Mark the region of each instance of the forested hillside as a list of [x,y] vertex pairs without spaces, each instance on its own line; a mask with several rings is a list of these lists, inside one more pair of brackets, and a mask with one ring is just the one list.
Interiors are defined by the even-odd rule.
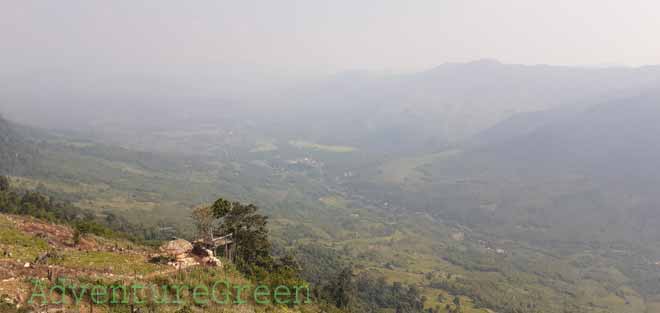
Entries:
[[[65,202],[73,215],[86,214],[93,222],[145,244],[156,244],[172,237],[195,238],[192,209],[222,198],[255,204],[268,219],[267,227],[274,257],[290,256],[300,267],[300,276],[313,285],[315,296],[334,309],[357,312],[409,312],[588,313],[653,312],[660,306],[660,251],[655,187],[658,179],[659,98],[652,88],[657,79],[657,68],[598,69],[505,65],[493,61],[447,65],[423,73],[385,78],[352,74],[282,93],[272,99],[273,107],[253,104],[250,110],[231,108],[171,119],[154,111],[150,122],[136,126],[122,119],[64,130],[26,127],[4,122],[2,154],[11,163],[1,163],[13,186],[22,191],[12,198],[20,203],[22,198],[35,193]],[[29,214],[50,220],[58,206],[33,206]],[[311,111],[304,106],[323,103],[323,110]]]

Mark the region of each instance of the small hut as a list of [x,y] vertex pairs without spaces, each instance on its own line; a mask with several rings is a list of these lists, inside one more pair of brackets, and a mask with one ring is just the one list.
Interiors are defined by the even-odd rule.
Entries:
[[233,235],[232,233],[219,237],[215,237],[211,239],[213,250],[217,252],[218,250],[222,251],[223,256],[231,261],[235,260],[234,259],[234,244]]

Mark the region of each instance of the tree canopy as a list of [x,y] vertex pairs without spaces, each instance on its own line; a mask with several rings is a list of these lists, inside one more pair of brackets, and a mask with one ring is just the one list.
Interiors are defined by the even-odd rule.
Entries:
[[217,231],[222,234],[232,234],[235,246],[236,263],[240,270],[252,274],[256,271],[254,267],[271,268],[273,264],[273,260],[271,256],[271,244],[268,238],[267,217],[257,213],[258,207],[252,204],[243,204],[239,202],[233,202],[220,198],[211,206],[212,212],[214,217],[221,220]]

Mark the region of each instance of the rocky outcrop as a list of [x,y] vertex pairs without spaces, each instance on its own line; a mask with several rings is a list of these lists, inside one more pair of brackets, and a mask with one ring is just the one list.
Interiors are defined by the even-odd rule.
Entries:
[[205,245],[202,241],[197,241],[194,245],[192,252],[195,256],[199,257],[202,264],[210,266],[222,266],[221,261],[215,257],[214,252]]
[[[195,242],[194,245],[187,241],[182,239],[179,239],[171,241],[164,244],[160,247],[160,251],[168,257],[174,259],[166,264],[176,267],[180,269],[198,265],[204,265],[217,267],[222,266],[222,262],[216,258],[212,250],[209,249],[201,243]],[[153,256],[152,259],[156,259]]]
[[159,249],[161,252],[166,254],[169,256],[177,258],[184,257],[190,253],[193,249],[193,245],[189,241],[182,239],[177,239],[164,243]]

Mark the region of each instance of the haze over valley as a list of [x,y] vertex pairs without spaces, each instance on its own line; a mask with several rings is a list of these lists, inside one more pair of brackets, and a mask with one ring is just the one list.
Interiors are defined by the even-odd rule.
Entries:
[[[328,4],[327,13],[310,4],[285,3],[280,6],[226,4],[225,11],[206,1],[198,7],[164,3],[160,14],[122,2],[106,12],[91,4],[62,4],[63,13],[53,13],[51,5],[9,5],[16,16],[0,13],[15,23],[18,15],[39,21],[26,29],[45,42],[40,44],[7,29],[0,32],[11,46],[0,81],[0,266],[0,312],[35,312],[39,307],[24,305],[29,277],[51,276],[53,267],[84,281],[142,280],[192,283],[222,277],[272,286],[295,282],[311,287],[314,303],[308,306],[248,303],[246,310],[200,305],[165,307],[137,306],[145,312],[180,312],[567,313],[660,313],[660,165],[660,66],[652,42],[646,51],[635,35],[655,35],[654,21],[644,14],[657,6],[647,3],[627,6],[611,3],[600,13],[593,12],[598,5],[560,3],[574,11],[560,10],[546,2],[537,4],[546,14],[538,14],[521,1],[504,4],[485,15],[491,4],[380,4],[370,11],[361,4]],[[181,259],[158,255],[174,236],[192,242],[208,233],[232,234],[241,245],[234,256],[221,247],[208,254],[223,265],[193,265],[181,274]],[[132,306],[95,305],[88,305],[101,312],[139,312]],[[483,25],[468,27],[448,13],[483,18]],[[640,19],[614,28],[619,11]],[[592,14],[589,28],[566,12]],[[561,37],[551,28],[554,23],[575,29]],[[457,26],[452,33],[430,26],[436,23]],[[52,61],[35,51],[37,46],[52,52]],[[213,217],[205,230],[199,211]],[[188,43],[187,50],[177,50],[172,40]],[[582,65],[602,63],[606,58],[625,65]],[[583,40],[585,47],[568,45],[569,40]],[[628,43],[629,51],[621,52],[616,42]],[[615,43],[593,39],[595,32]],[[531,45],[539,35],[549,41]],[[268,22],[272,29],[262,28],[256,21]],[[418,52],[405,44],[421,44]],[[400,30],[390,25],[406,21]],[[541,49],[553,43],[558,50]],[[498,59],[483,58],[486,51]]]

